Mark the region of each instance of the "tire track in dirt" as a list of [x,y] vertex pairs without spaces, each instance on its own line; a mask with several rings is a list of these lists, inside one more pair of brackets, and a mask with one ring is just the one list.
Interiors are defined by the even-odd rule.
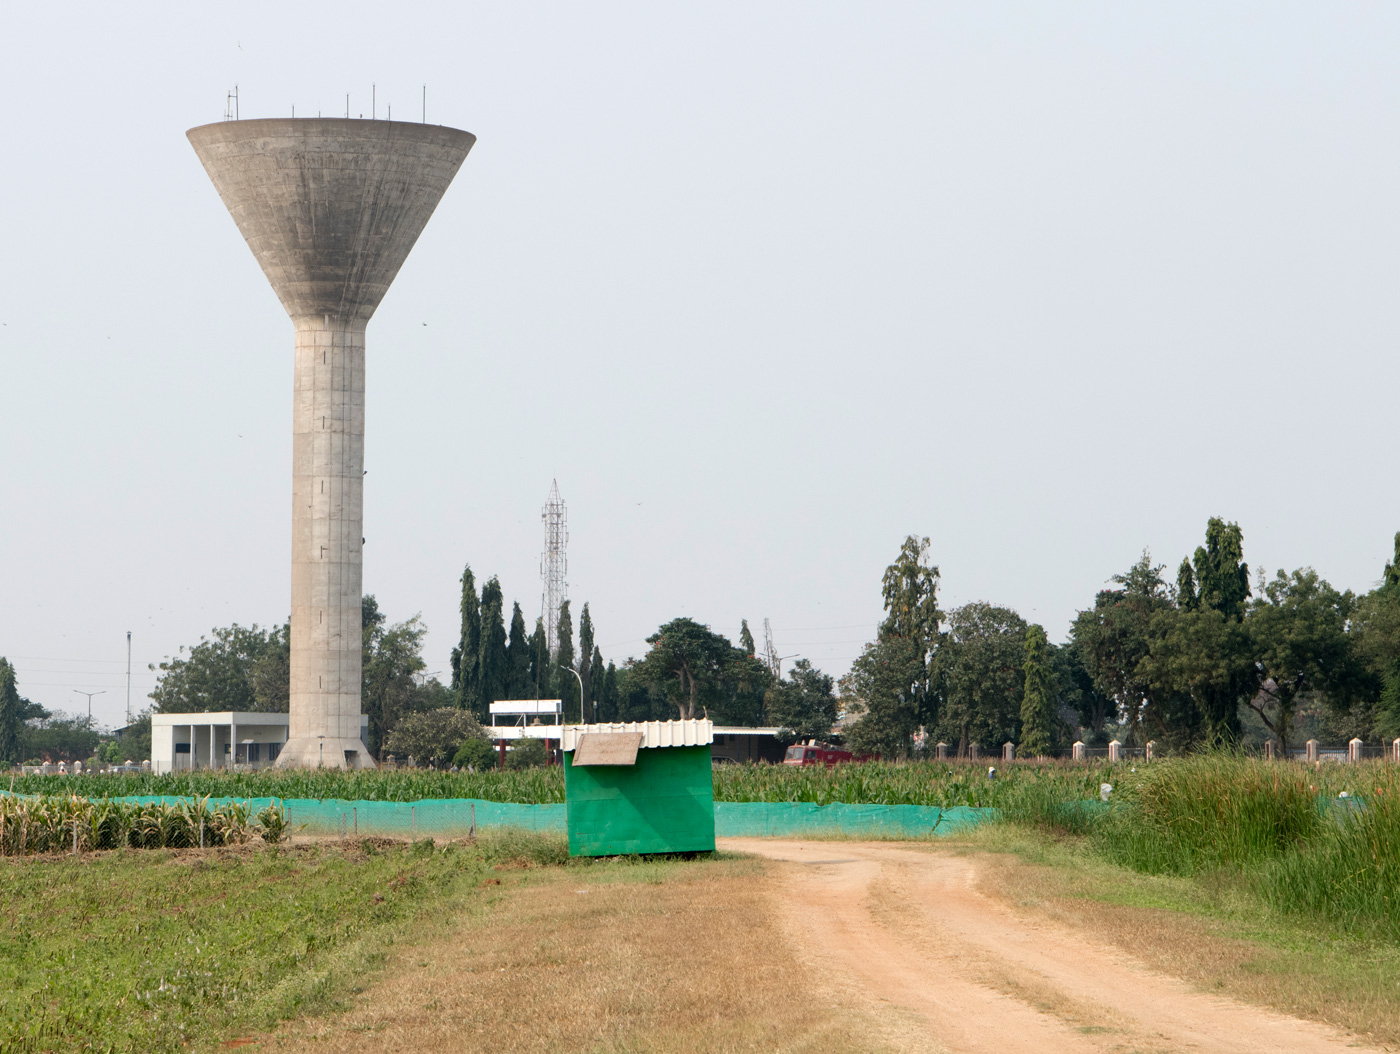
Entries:
[[1056,1052],[1207,1052],[1223,1054],[1335,1054],[1365,1046],[1332,1028],[1195,990],[1179,980],[1152,971],[1118,949],[1091,940],[1055,923],[1029,919],[978,891],[979,865],[974,857],[887,844],[721,839],[721,847],[784,862],[781,911],[788,932],[806,957],[837,987],[861,996],[872,1006],[885,1002],[924,1024],[922,1036],[906,1036],[902,1044],[912,1050],[946,1049],[956,1054]]

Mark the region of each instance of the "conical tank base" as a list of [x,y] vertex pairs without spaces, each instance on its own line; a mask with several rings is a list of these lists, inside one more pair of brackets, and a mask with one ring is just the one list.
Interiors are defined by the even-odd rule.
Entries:
[[378,767],[360,738],[352,739],[321,737],[297,737],[289,740],[278,755],[275,768],[296,768],[373,769]]

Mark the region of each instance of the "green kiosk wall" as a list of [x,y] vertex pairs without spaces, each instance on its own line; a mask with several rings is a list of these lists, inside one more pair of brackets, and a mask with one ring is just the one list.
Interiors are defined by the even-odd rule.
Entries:
[[573,765],[573,752],[564,753],[568,842],[571,856],[593,856],[714,851],[715,835],[710,745],[645,748],[637,750],[635,765]]

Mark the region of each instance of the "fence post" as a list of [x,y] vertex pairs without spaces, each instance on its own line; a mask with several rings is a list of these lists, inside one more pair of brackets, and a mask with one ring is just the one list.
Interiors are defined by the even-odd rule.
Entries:
[[1400,763],[1400,738],[1396,738],[1392,744],[1392,759]]
[[969,745],[970,759],[975,761],[980,758],[980,745],[974,742]]
[[1311,762],[1318,762],[1318,751],[1319,745],[1317,739],[1309,739],[1305,744],[1305,753],[1306,761]]
[[1266,761],[1267,760],[1274,760],[1276,753],[1275,743],[1271,738],[1264,743]]
[[416,806],[411,805],[410,809],[411,817],[411,839],[416,841]]
[[475,807],[473,802],[470,807],[471,811],[470,839],[475,840],[476,834]]
[[1011,741],[1007,741],[1003,746],[1003,761],[1008,762],[1014,760],[1015,756],[1015,744]]
[[78,821],[76,815],[73,822],[73,855],[78,856]]
[[[936,755],[938,760],[942,761],[947,759],[948,753],[948,743],[940,741],[936,745]],[[1400,743],[1399,739],[1396,743]]]
[[1145,746],[1145,760],[1150,761],[1155,760],[1156,740],[1149,740]]
[[1122,746],[1121,742],[1117,740],[1112,740],[1109,745],[1109,762],[1116,762],[1121,760],[1121,752]]
[[1072,759],[1078,761],[1085,759],[1086,744],[1082,741],[1076,741],[1072,746]]
[[1363,740],[1358,737],[1351,740],[1348,745],[1348,760],[1354,763],[1362,760],[1362,751],[1364,744]]
[[354,823],[354,833],[357,837],[358,833],[358,829],[357,806],[353,807]]

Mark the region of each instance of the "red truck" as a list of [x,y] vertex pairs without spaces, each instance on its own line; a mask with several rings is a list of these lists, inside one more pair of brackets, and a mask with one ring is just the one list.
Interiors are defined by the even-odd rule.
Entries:
[[824,764],[829,768],[839,763],[853,761],[854,757],[852,752],[834,747],[811,744],[797,744],[787,748],[783,764],[800,766]]

